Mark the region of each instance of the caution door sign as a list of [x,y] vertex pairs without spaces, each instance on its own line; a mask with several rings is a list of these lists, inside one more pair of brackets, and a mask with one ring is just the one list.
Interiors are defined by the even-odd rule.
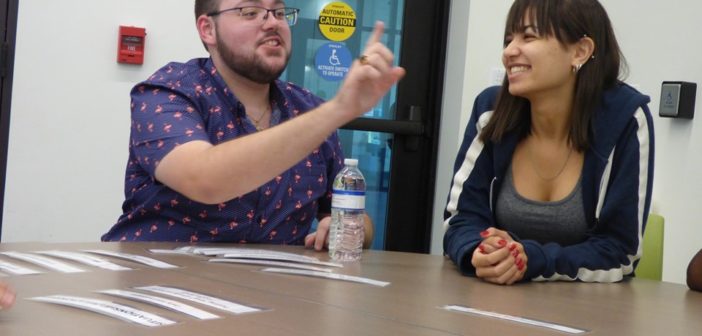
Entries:
[[327,39],[338,42],[346,40],[352,36],[356,27],[356,14],[352,8],[348,4],[341,2],[332,2],[324,7],[321,12],[319,18],[319,27],[321,32]]

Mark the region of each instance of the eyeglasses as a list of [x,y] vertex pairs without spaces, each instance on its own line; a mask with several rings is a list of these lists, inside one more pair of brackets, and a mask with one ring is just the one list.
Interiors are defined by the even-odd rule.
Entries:
[[216,16],[226,12],[234,11],[238,11],[241,18],[247,21],[264,20],[268,20],[268,14],[271,13],[276,20],[285,20],[289,26],[295,25],[298,17],[299,9],[295,8],[287,7],[271,9],[255,6],[248,6],[244,7],[236,7],[207,13],[207,16]]

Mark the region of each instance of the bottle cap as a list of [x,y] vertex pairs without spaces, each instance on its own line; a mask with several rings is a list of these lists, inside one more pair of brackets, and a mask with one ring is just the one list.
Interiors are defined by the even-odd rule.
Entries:
[[358,165],[358,161],[357,159],[347,158],[344,160],[344,164],[350,166],[356,166]]

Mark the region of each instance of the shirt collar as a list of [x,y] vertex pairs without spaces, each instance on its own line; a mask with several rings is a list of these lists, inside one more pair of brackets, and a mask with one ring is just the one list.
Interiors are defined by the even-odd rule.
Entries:
[[[292,118],[291,112],[288,108],[287,98],[284,94],[289,83],[277,79],[270,84],[270,97],[274,107],[280,109],[280,120],[281,122]],[[240,102],[235,93],[231,91],[226,83],[220,75],[215,66],[211,57],[206,60],[204,67],[205,69],[219,86],[226,88],[228,94],[226,95],[232,98],[233,106],[238,106]]]

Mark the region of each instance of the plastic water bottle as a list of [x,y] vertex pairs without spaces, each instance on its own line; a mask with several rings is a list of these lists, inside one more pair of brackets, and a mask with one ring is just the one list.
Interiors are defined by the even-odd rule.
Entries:
[[329,240],[329,252],[332,259],[338,261],[355,261],[360,260],[364,239],[365,188],[366,189],[364,177],[358,168],[358,159],[344,159],[345,166],[336,176],[333,183],[331,217]]

